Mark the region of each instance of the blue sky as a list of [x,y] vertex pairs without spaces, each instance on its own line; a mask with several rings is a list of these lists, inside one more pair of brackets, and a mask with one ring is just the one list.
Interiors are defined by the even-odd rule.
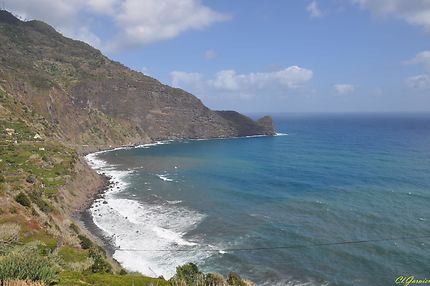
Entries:
[[235,0],[200,1],[196,0],[30,0],[6,0],[6,7],[26,19],[41,19],[49,23],[68,36],[86,41],[97,47],[110,57],[136,70],[141,71],[167,84],[183,88],[199,97],[208,106],[215,109],[233,109],[245,112],[311,112],[430,111],[430,1],[423,0]]

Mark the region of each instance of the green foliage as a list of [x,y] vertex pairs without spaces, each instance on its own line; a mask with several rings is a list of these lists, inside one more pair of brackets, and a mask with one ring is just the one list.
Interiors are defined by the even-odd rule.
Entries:
[[79,234],[79,229],[77,225],[73,223],[70,224],[70,229],[72,230],[77,234]]
[[82,262],[86,260],[87,258],[87,251],[79,249],[74,248],[69,246],[64,246],[58,251],[58,256],[63,259],[64,262],[71,263]]
[[37,205],[40,210],[46,213],[48,213],[52,211],[53,209],[51,205],[43,199],[41,193],[39,192],[31,192],[30,195],[30,199]]
[[30,207],[31,206],[31,202],[26,194],[22,192],[20,192],[15,198],[16,202],[17,202],[22,205],[26,207]]
[[80,241],[80,245],[82,249],[89,249],[93,247],[93,243],[90,239],[83,235],[78,235],[78,237]]
[[4,223],[0,224],[0,255],[7,253],[19,239],[20,227],[18,224],[12,223]]
[[112,271],[112,267],[106,260],[102,255],[102,254],[97,251],[93,249],[90,249],[89,256],[89,257],[93,259],[93,264],[90,269],[92,273],[111,273]]
[[228,285],[235,286],[246,286],[246,284],[237,273],[233,272],[231,272],[228,276],[227,281]]
[[32,247],[23,247],[9,253],[5,256],[0,256],[0,279],[7,280],[23,280],[42,281],[48,284],[50,284],[56,281],[58,271],[53,262],[47,257],[43,257]]
[[205,277],[205,286],[222,286],[226,285],[226,282],[224,278],[221,274],[215,273],[208,273]]
[[205,279],[205,275],[201,272],[199,270],[197,266],[193,263],[189,263],[182,266],[178,266],[176,269],[176,273],[175,276],[170,279],[171,285],[190,286],[199,285],[203,285]]
[[210,273],[206,275],[199,271],[198,267],[194,263],[189,263],[182,266],[176,267],[176,274],[169,280],[170,286],[247,286],[248,284],[244,281],[243,281],[239,275],[233,272],[229,274],[227,281],[221,274],[215,273]]
[[168,286],[170,285],[167,281],[163,279],[146,277],[141,275],[136,274],[122,275],[116,275],[108,273],[97,273],[75,272],[63,271],[60,275],[59,281],[57,285],[62,286],[71,286],[69,285],[85,286],[89,285],[96,286],[132,286],[130,285],[139,286]]

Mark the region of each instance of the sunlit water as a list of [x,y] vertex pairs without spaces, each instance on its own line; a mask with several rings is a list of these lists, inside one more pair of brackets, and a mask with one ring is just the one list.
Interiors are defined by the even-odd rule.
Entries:
[[[119,248],[113,256],[127,268],[149,275],[171,277],[176,266],[191,261],[196,263],[205,271],[216,271],[224,274],[235,271],[261,285],[392,285],[398,275],[414,275],[418,278],[430,278],[430,238],[307,247],[306,245],[336,242],[430,235],[430,115],[290,115],[275,117],[277,131],[289,134],[282,136],[202,141],[185,141],[91,155],[89,159],[99,171],[111,175],[116,183],[91,209],[95,223]],[[261,249],[282,246],[286,249]]]

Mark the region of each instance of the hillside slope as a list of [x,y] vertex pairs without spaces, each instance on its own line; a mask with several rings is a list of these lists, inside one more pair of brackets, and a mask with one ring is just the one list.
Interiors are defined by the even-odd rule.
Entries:
[[14,96],[53,124],[53,131],[64,141],[82,148],[92,149],[96,146],[101,148],[113,145],[144,143],[154,140],[185,138],[207,138],[241,136],[261,134],[272,135],[274,128],[248,119],[246,131],[241,128],[235,117],[223,116],[209,109],[197,98],[185,91],[165,85],[152,78],[131,70],[119,63],[110,60],[99,51],[82,42],[65,38],[50,26],[40,21],[22,22],[6,11],[0,11],[0,85],[10,94]]
[[75,210],[85,208],[93,196],[105,187],[105,180],[87,165],[79,153],[122,145],[146,143],[156,140],[183,138],[203,138],[273,134],[271,119],[266,117],[257,122],[237,113],[211,111],[192,95],[182,90],[170,87],[110,60],[95,49],[84,43],[66,38],[45,23],[37,21],[22,22],[7,11],[0,11],[0,279],[25,279],[43,281],[47,284],[75,285],[184,285],[189,277],[203,279],[212,285],[239,285],[240,278],[234,273],[226,280],[218,275],[200,273],[195,265],[186,265],[178,269],[177,275],[169,282],[162,278],[150,278],[139,275],[125,275],[126,271],[108,256],[98,240],[74,219]]

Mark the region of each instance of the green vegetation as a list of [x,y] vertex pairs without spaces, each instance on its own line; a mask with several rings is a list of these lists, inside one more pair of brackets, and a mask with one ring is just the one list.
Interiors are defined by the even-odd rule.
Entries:
[[132,285],[137,286],[170,286],[171,284],[163,279],[153,278],[147,277],[140,275],[136,274],[122,275],[117,275],[106,273],[101,274],[101,273],[73,272],[64,271],[60,273],[60,276],[58,284],[60,286],[77,285],[88,286],[86,285],[101,286],[128,286]]
[[31,203],[28,197],[25,193],[21,192],[15,197],[15,200],[20,204],[25,207],[30,207],[31,205]]
[[211,273],[205,274],[200,271],[196,265],[192,263],[189,263],[182,266],[176,267],[176,274],[169,280],[170,286],[246,286],[250,284],[244,280],[237,274],[233,272],[229,274],[226,281],[223,276],[217,273]]
[[228,284],[232,286],[246,286],[246,284],[237,273],[233,272],[232,272],[228,275],[227,282]]
[[70,229],[72,230],[77,234],[79,234],[79,229],[76,224],[72,223],[70,225]]
[[93,243],[90,239],[83,235],[78,235],[79,241],[80,239],[80,244],[83,250],[84,249],[89,249],[93,247]]
[[88,258],[88,254],[87,251],[75,248],[68,246],[64,246],[59,250],[58,255],[64,262],[69,263],[83,262]]
[[42,281],[48,284],[51,284],[57,280],[58,269],[57,269],[49,257],[44,257],[39,254],[36,248],[28,246],[26,247],[21,247],[12,251],[4,256],[0,256],[0,279],[5,280],[21,280]]
[[[119,88],[119,93],[145,86],[159,88],[159,83],[143,76],[111,61],[85,43],[64,38],[51,27],[40,21],[22,22],[1,10],[0,33],[0,58],[3,80],[0,84],[0,279],[17,279],[42,281],[49,285],[91,285],[180,286],[197,285],[208,286],[247,285],[237,274],[230,274],[227,280],[220,274],[203,274],[193,263],[178,267],[176,275],[169,282],[162,278],[151,278],[136,274],[130,274],[108,258],[104,250],[87,237],[81,234],[79,228],[71,222],[69,201],[76,193],[67,186],[77,187],[71,181],[82,169],[76,150],[66,147],[85,144],[99,147],[145,141],[150,138],[132,121],[117,118],[101,111],[100,106],[85,106],[85,99],[88,94],[96,103],[98,98],[105,98],[105,91],[112,96],[111,89]],[[112,85],[112,78],[119,82]],[[176,95],[176,90],[172,90],[172,95]],[[72,89],[81,88],[72,93]],[[88,86],[81,84],[88,81]],[[115,105],[115,100],[108,103]]]
[[90,249],[89,253],[89,257],[93,259],[93,264],[90,269],[92,273],[111,273],[112,271],[112,267],[106,260],[103,254],[96,250],[92,249]]

